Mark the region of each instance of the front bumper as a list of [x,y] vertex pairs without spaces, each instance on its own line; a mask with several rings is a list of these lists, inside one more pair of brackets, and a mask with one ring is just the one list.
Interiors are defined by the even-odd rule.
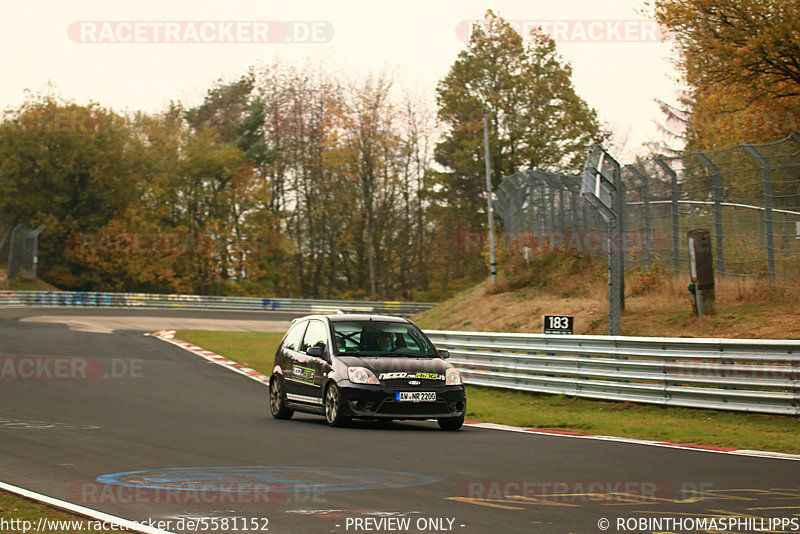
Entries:
[[[346,415],[359,418],[414,419],[424,420],[433,418],[460,417],[465,414],[466,406],[466,394],[463,386],[429,386],[423,385],[411,387],[407,386],[366,385],[354,384],[345,380],[339,386]],[[401,391],[405,392],[414,391],[436,392],[436,400],[424,402],[397,402],[395,394]]]

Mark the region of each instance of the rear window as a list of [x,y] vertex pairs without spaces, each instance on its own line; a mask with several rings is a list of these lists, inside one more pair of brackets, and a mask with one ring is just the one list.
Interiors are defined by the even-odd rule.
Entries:
[[427,340],[420,330],[410,323],[404,323],[373,321],[333,322],[337,354],[351,354],[363,356],[394,355],[392,356],[431,357],[437,356],[435,349]]

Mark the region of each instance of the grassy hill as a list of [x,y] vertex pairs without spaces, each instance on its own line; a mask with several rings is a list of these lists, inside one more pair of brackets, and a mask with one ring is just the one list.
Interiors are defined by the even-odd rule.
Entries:
[[[426,329],[514,332],[542,332],[542,315],[574,315],[576,334],[607,334],[606,266],[602,261],[561,251],[549,251],[527,263],[520,258],[506,259],[495,284],[488,281],[460,293],[430,310],[414,317],[415,322]],[[749,280],[734,278],[716,280],[717,313],[713,316],[695,317],[692,313],[688,276],[680,277],[666,274],[658,265],[648,271],[632,271],[626,275],[625,307],[621,319],[621,334],[632,336],[800,339],[800,311],[795,294],[769,290],[767,279]]]
[[29,290],[52,291],[58,291],[58,288],[34,276],[22,272],[12,279],[8,279],[4,269],[0,269],[0,290]]

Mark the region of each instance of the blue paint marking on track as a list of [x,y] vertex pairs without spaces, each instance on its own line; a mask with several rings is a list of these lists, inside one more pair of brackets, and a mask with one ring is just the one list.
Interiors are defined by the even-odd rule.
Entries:
[[127,487],[177,491],[219,491],[235,493],[262,493],[266,492],[297,493],[311,490],[324,491],[345,491],[387,489],[423,485],[439,482],[441,478],[417,473],[355,468],[325,468],[294,466],[246,466],[242,467],[208,467],[170,468],[154,470],[139,470],[102,475],[96,478],[99,483]]

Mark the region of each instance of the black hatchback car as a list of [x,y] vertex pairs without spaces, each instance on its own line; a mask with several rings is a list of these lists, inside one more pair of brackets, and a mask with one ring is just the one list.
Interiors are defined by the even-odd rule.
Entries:
[[297,411],[324,415],[330,426],[346,425],[353,418],[376,419],[436,419],[443,430],[458,430],[463,425],[466,406],[466,395],[458,370],[445,360],[449,355],[446,350],[437,350],[420,329],[404,318],[375,315],[312,315],[296,319],[285,335],[276,353],[269,391],[270,411],[275,418],[288,419]]

